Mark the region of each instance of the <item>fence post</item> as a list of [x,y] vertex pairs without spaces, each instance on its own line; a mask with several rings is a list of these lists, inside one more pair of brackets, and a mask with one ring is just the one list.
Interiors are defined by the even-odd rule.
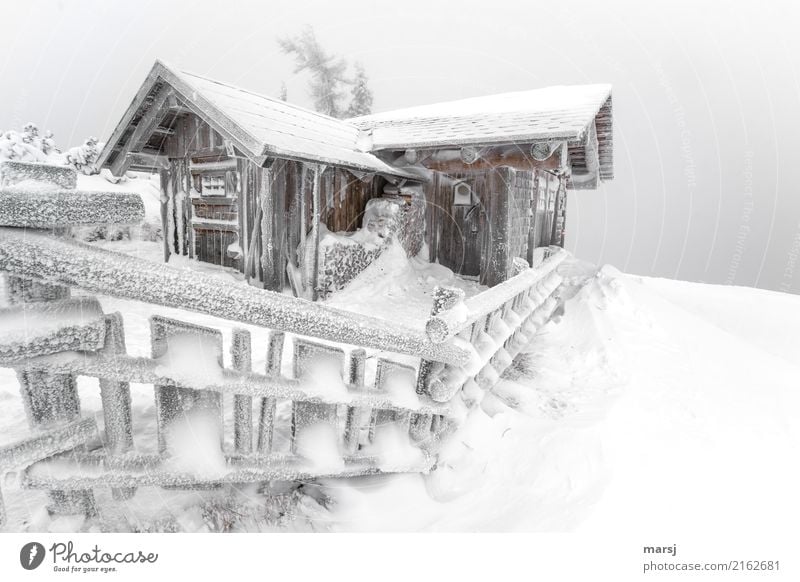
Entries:
[[[344,443],[345,454],[352,455],[356,453],[358,449],[361,426],[361,419],[364,413],[364,407],[348,407]],[[365,377],[366,352],[363,348],[355,349],[351,352],[348,382],[351,386],[360,387],[364,387]]]
[[[17,372],[26,412],[31,428],[35,430],[46,430],[54,425],[74,421],[80,414],[80,407],[75,378],[69,374],[55,374],[43,368],[25,368]],[[50,490],[48,494],[50,501],[48,505],[48,513],[57,515],[82,514],[89,516],[96,512],[94,497],[91,490],[80,490],[72,491]]]
[[[292,404],[292,431],[291,452],[302,457],[307,456],[308,452],[299,445],[303,432],[309,427],[321,424],[326,424],[333,428],[336,433],[336,447],[340,453],[342,449],[342,433],[339,421],[339,405],[309,400],[294,400]],[[344,377],[344,369],[345,353],[343,349],[298,338],[294,340],[293,366],[294,378],[301,381],[314,376],[316,368],[324,363],[334,363],[340,380]]]
[[[45,368],[27,368],[16,371],[29,424],[33,430],[44,430],[52,425],[73,421],[80,415],[80,406],[75,377],[69,374],[53,374]],[[47,302],[68,298],[71,294],[69,288],[20,277],[8,276],[7,281],[7,294],[10,303]],[[92,491],[64,491],[54,490],[48,492],[49,499],[48,510],[50,514],[65,514],[82,513],[90,515],[95,513],[94,497]],[[55,234],[63,234],[63,229],[54,229]]]
[[[253,401],[252,396],[240,395],[236,394],[234,398],[234,446],[237,453],[249,455],[252,451],[252,409]],[[239,328],[233,330],[233,340],[231,350],[233,367],[236,371],[246,374],[252,371],[251,333]]]
[[[455,306],[458,302],[464,300],[465,293],[460,289],[449,287],[437,286],[434,290],[434,301],[430,316],[434,316]],[[418,395],[426,394],[431,373],[435,364],[431,361],[422,359],[420,365],[416,390]]]
[[[276,398],[272,397],[266,397],[262,399],[260,411],[258,441],[257,445],[258,453],[262,455],[267,455],[271,452],[273,436],[274,420],[276,408]],[[285,333],[278,331],[271,331],[269,335],[266,368],[266,374],[270,377],[276,377],[280,375]]]
[[[189,411],[202,409],[211,413],[219,425],[220,447],[223,443],[222,424],[223,418],[222,395],[216,392],[190,389],[166,385],[155,385],[159,451],[164,454],[167,450],[166,432],[171,423],[178,417]],[[218,330],[155,315],[150,318],[151,334],[151,357],[157,359],[169,355],[169,339],[176,336],[195,337],[198,341],[198,346],[203,347],[202,338],[210,338],[214,344],[213,349],[217,365],[222,367],[222,335]],[[207,354],[200,353],[201,358]]]
[[[109,457],[120,455],[130,450],[133,446],[131,399],[130,386],[128,382],[121,382],[100,378],[99,382],[104,418],[104,427]],[[111,357],[118,354],[126,354],[123,323],[121,314],[116,313],[105,316],[105,343],[103,351]],[[136,488],[113,488],[112,495],[115,500],[128,500],[135,494]]]

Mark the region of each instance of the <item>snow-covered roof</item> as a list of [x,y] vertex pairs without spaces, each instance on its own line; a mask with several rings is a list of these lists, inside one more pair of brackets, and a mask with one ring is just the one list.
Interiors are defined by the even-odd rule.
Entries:
[[111,155],[130,132],[127,126],[142,116],[155,87],[160,83],[167,83],[183,102],[198,113],[218,131],[224,135],[230,136],[243,153],[257,161],[263,161],[264,157],[279,157],[335,165],[362,171],[404,176],[406,172],[387,164],[359,146],[360,131],[352,124],[240,88],[186,72],[182,72],[157,61],[130,107],[106,144],[99,161],[100,166],[107,164]]
[[586,162],[584,147],[594,122],[596,130],[601,180],[613,177],[613,160],[610,85],[561,86],[468,99],[405,109],[345,120],[337,119],[221,82],[178,70],[157,61],[141,88],[106,144],[97,163],[98,167],[112,166],[119,156],[140,151],[143,143],[141,134],[135,148],[129,147],[152,107],[165,107],[157,98],[167,84],[179,101],[201,117],[243,153],[260,165],[268,158],[278,157],[338,166],[358,171],[419,179],[411,169],[394,167],[373,153],[384,150],[426,147],[517,144],[549,140],[568,141],[573,175],[584,174]]
[[355,118],[348,121],[364,130],[371,131],[372,151],[391,149],[452,145],[493,144],[536,141],[550,139],[582,140],[591,123],[611,96],[611,86],[604,84],[578,86],[557,86],[527,91],[507,93],[409,108]]

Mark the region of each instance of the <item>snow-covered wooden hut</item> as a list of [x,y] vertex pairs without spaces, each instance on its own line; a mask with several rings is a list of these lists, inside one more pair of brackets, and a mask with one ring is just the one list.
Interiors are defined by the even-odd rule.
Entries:
[[[230,85],[180,71],[157,61],[104,147],[97,164],[118,176],[128,170],[160,171],[166,260],[175,253],[239,269],[255,284],[277,291],[290,284],[296,293],[316,297],[320,290],[319,273],[325,269],[320,240],[328,232],[358,231],[371,200],[384,197],[398,208],[417,208],[419,212],[399,212],[401,217],[415,217],[398,226],[408,252],[415,253],[425,241],[431,257],[460,274],[492,286],[510,277],[515,256],[536,263],[538,248],[563,244],[567,189],[591,188],[612,176],[611,87],[604,85],[548,88],[415,108],[347,120],[336,119]],[[363,253],[358,260],[343,261],[350,267],[375,254]]]

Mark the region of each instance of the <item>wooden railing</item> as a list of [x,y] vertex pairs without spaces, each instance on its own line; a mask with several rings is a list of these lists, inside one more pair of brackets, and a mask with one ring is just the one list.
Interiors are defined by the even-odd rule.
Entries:
[[[505,283],[464,301],[457,291],[439,287],[425,333],[313,303],[96,249],[59,236],[75,217],[54,207],[25,203],[25,192],[10,191],[0,189],[0,270],[9,274],[12,306],[0,311],[0,366],[16,370],[31,430],[30,436],[0,449],[0,474],[19,469],[21,487],[48,490],[52,513],[91,513],[95,507],[93,489],[110,487],[116,500],[129,499],[139,486],[208,487],[231,483],[304,480],[327,476],[345,477],[383,472],[427,472],[435,463],[438,445],[459,422],[449,402],[458,394],[469,404],[472,389],[490,389],[522,346],[555,309],[560,278],[555,270],[566,254],[556,248],[538,269],[526,269]],[[223,366],[221,331],[161,316],[151,317],[151,357],[134,357],[127,353],[122,315],[104,313],[98,300],[91,297],[69,298],[71,288],[193,311],[268,329],[265,370],[252,370],[252,338],[247,330],[233,327],[230,367]],[[175,463],[170,434],[193,414],[204,416],[204,429],[219,438],[220,468],[208,474]],[[158,452],[143,454],[136,449],[130,382],[155,385]],[[104,423],[101,432],[93,419],[82,418],[75,377],[98,377]],[[102,207],[93,208],[93,221],[136,221],[138,206],[130,201],[103,216]],[[398,431],[407,437],[409,454],[398,457],[379,448],[383,431]],[[309,446],[320,429],[334,442],[338,453],[321,460]],[[233,395],[232,434],[224,435],[222,394]],[[274,445],[276,432],[287,436],[288,449],[279,451]],[[287,418],[275,412],[282,401],[291,407]],[[90,201],[88,192],[61,195]],[[0,522],[5,518],[0,496]]]

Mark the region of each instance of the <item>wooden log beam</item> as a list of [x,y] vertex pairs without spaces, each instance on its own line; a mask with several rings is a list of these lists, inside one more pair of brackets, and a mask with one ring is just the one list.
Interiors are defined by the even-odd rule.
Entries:
[[63,426],[42,432],[23,440],[0,447],[0,475],[5,471],[24,466],[34,462],[71,449],[97,437],[98,433],[97,425],[94,418],[84,418],[69,423]]
[[160,126],[158,126],[154,128],[153,133],[170,136],[176,134],[176,133],[175,129],[171,128],[167,128]]
[[598,185],[600,177],[600,153],[596,125],[593,121],[587,133],[586,140],[584,147],[584,153],[586,172],[573,172],[570,178],[569,187],[572,189],[596,189]]
[[326,165],[313,165],[312,211],[313,254],[309,255],[313,257],[313,267],[311,284],[311,296],[312,300],[316,300],[318,296],[319,262],[319,252],[320,234],[319,230],[321,207],[321,194],[320,190],[321,184],[321,175],[326,170]]
[[118,153],[110,167],[111,173],[115,176],[122,176],[129,166],[130,162],[128,154],[140,151],[151,134],[159,124],[169,109],[165,106],[168,100],[173,94],[170,89],[163,87],[158,93],[143,116],[139,121],[133,133]]
[[75,190],[77,185],[77,172],[75,168],[69,166],[12,160],[5,160],[0,163],[0,188],[9,188],[18,183],[33,181],[52,185],[65,190]]
[[[37,302],[20,304],[10,308],[0,309],[0,327],[3,331],[3,336],[0,342],[0,358],[6,361],[23,361],[28,358],[65,351],[92,351],[100,349],[104,346],[106,327],[101,307],[97,298],[80,297],[55,301]],[[59,322],[59,326],[54,326],[52,322]]]
[[145,486],[156,486],[177,487],[189,489],[210,487],[228,484],[280,481],[307,481],[327,477],[350,477],[388,473],[426,473],[433,467],[435,458],[427,457],[417,463],[405,464],[377,461],[371,457],[345,459],[344,466],[341,470],[318,470],[309,462],[295,455],[271,455],[257,460],[227,458],[229,469],[222,474],[211,477],[178,472],[162,466],[161,459],[154,456],[143,456],[124,465],[118,461],[111,463],[101,458],[96,460],[79,455],[74,461],[59,462],[59,470],[50,472],[46,463],[37,464],[36,471],[25,470],[22,479],[22,488],[41,489],[57,488],[63,491],[78,491],[86,489],[111,487],[126,488]]
[[261,168],[262,173],[258,195],[261,243],[261,263],[263,275],[263,286],[270,291],[281,291],[281,275],[282,269],[279,265],[280,257],[276,256],[275,247],[275,214],[276,210],[275,197],[273,190],[273,183],[274,178],[273,165]]
[[169,169],[170,165],[169,159],[165,155],[159,154],[154,154],[142,152],[131,152],[127,154],[128,156],[128,167],[136,169],[149,169],[154,170]]
[[34,190],[15,187],[0,189],[0,226],[32,228],[47,228],[99,224],[139,224],[144,218],[144,205],[140,196],[134,193],[118,192],[89,192],[73,190]]
[[[29,359],[25,365],[25,370],[35,372],[46,370],[50,374],[88,376],[112,381],[141,383],[192,391],[208,391],[218,394],[238,395],[262,398],[289,399],[293,401],[334,405],[341,404],[417,413],[449,414],[449,407],[420,396],[415,404],[406,404],[401,396],[398,400],[390,394],[374,392],[361,385],[346,385],[347,392],[330,392],[326,386],[317,386],[299,379],[290,379],[282,376],[243,372],[222,368],[211,377],[203,377],[183,367],[169,363],[168,359],[137,357],[120,354],[115,355],[93,352],[67,352]],[[0,365],[7,367],[20,363],[0,361]]]
[[494,311],[521,293],[526,291],[553,272],[567,257],[568,253],[560,248],[536,268],[526,270],[515,276],[479,294],[465,300],[464,305],[469,313],[468,317],[463,318],[463,310],[453,311],[443,310],[432,315],[426,326],[426,331],[431,341],[438,342],[444,341],[465,330],[476,321]]
[[541,169],[554,171],[558,169],[561,161],[561,155],[550,155],[547,159],[539,161],[533,158],[530,151],[530,143],[511,146],[486,148],[466,153],[467,159],[473,159],[471,163],[462,158],[462,149],[445,149],[437,150],[427,157],[421,157],[420,163],[427,168],[445,173],[463,171],[466,165],[468,170],[488,170],[502,166],[506,166],[521,170]]

